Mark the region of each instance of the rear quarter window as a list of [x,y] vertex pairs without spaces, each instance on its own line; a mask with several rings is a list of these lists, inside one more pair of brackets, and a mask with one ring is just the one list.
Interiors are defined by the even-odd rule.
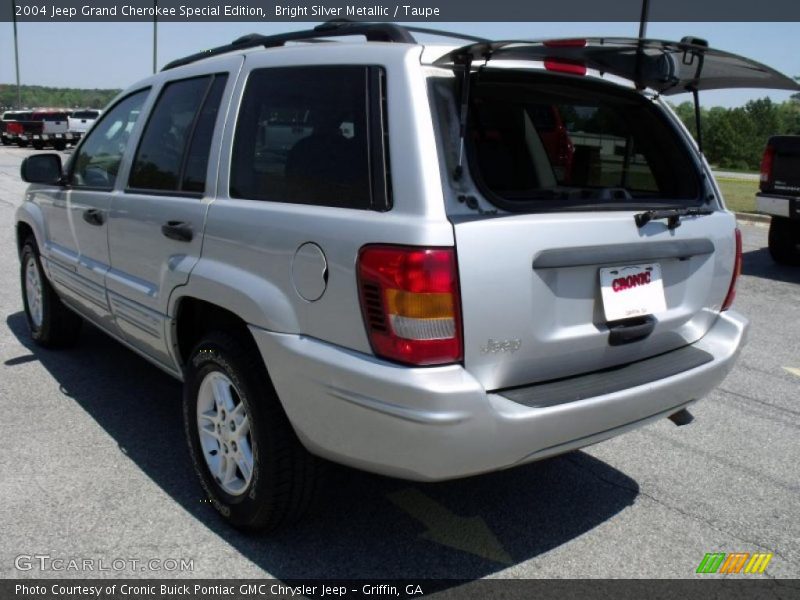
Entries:
[[382,69],[364,66],[311,66],[301,67],[258,69],[249,74],[237,122],[232,153],[230,195],[235,198],[359,209],[384,209],[388,207],[388,180],[381,98]]

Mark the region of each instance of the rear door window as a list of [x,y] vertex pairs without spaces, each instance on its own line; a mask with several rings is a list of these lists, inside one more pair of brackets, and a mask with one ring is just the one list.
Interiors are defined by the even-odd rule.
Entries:
[[483,76],[474,83],[470,108],[467,144],[471,168],[476,180],[491,201],[511,210],[557,209],[561,207],[624,208],[626,204],[695,205],[700,201],[697,169],[690,156],[690,150],[663,114],[649,100],[634,92],[583,82],[570,82],[545,76],[539,81],[530,76],[515,75]]
[[177,81],[167,84],[159,97],[146,126],[137,150],[128,183],[129,189],[195,193],[202,193],[205,188],[206,169],[217,112],[228,75],[223,74]]
[[211,143],[223,93],[227,82],[227,75],[217,75],[214,79],[199,115],[189,144],[183,167],[181,190],[190,192],[203,193],[205,189],[205,183]]
[[232,197],[258,200],[362,209],[386,210],[389,205],[388,178],[385,147],[386,133],[383,109],[383,71],[377,67],[355,66],[310,67],[259,69],[250,74],[243,98],[233,144],[230,191]]

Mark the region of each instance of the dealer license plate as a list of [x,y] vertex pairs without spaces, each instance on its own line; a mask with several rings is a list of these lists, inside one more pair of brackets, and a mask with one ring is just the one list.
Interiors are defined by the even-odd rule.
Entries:
[[599,272],[604,313],[607,321],[614,321],[658,313],[666,310],[665,297],[660,264],[656,263],[617,267],[601,268]]

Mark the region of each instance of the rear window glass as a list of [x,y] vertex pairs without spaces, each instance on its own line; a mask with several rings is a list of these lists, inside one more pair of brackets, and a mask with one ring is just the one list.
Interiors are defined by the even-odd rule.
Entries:
[[96,119],[99,114],[99,111],[76,111],[71,114],[71,118],[80,119]]
[[692,205],[698,203],[699,189],[697,172],[686,145],[658,109],[637,93],[581,82],[570,82],[544,77],[540,80],[519,74],[477,78],[472,85],[467,135],[467,150],[473,175],[490,200],[512,210],[582,206],[625,208],[624,204]]
[[369,96],[367,67],[351,66],[262,69],[251,73],[245,91],[234,138],[230,194],[237,198],[364,209],[371,208]]

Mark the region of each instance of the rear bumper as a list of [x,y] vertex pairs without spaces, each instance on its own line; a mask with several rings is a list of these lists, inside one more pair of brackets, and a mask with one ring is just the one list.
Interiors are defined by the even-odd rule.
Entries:
[[57,141],[69,141],[80,138],[72,133],[46,133],[44,134],[35,134],[28,136],[31,140],[44,141],[44,142],[56,140]]
[[756,205],[758,212],[780,217],[800,219],[800,199],[786,196],[765,194],[756,194]]
[[315,454],[362,469],[408,479],[430,481],[456,478],[514,466],[596,443],[675,412],[703,397],[721,382],[732,367],[746,338],[748,323],[743,316],[731,311],[721,314],[711,330],[692,347],[711,355],[711,360],[695,368],[640,385],[592,397],[541,407],[529,407],[495,393],[489,393],[460,365],[430,368],[407,368],[302,336],[272,333],[256,328],[251,328],[289,418],[306,447]]

